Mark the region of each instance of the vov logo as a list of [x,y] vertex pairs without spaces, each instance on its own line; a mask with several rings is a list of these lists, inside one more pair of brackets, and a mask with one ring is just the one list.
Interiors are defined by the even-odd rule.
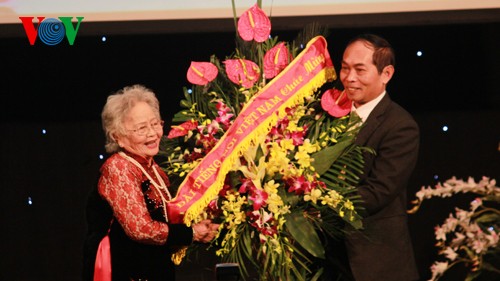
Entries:
[[54,18],[37,17],[38,21],[38,29],[35,28],[33,21],[34,17],[19,17],[23,24],[26,35],[31,45],[34,45],[37,37],[45,44],[51,46],[59,44],[65,37],[67,38],[69,45],[73,45],[81,23],[84,17],[75,17],[78,21],[75,28],[72,22],[73,17],[58,17],[58,19]]

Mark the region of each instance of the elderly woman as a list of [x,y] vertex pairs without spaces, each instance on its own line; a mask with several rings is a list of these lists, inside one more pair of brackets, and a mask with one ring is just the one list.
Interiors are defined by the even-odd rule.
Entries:
[[112,275],[113,280],[175,280],[175,273],[171,255],[179,246],[188,245],[194,241],[208,242],[213,239],[218,225],[205,220],[190,227],[178,224],[169,224],[166,205],[172,196],[169,190],[169,181],[166,175],[155,162],[153,158],[159,151],[159,145],[163,132],[163,122],[160,117],[159,103],[153,92],[141,85],[134,85],[109,96],[102,112],[102,121],[107,141],[106,146],[107,153],[113,153],[102,166],[98,186],[98,193],[109,205],[112,212],[111,227],[108,222],[111,253]]

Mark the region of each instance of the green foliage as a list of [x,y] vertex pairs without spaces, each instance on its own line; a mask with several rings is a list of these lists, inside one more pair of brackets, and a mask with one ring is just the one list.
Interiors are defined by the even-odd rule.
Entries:
[[325,257],[325,251],[313,224],[304,217],[304,213],[301,209],[296,209],[289,213],[286,217],[286,221],[285,225],[292,236],[298,243],[314,257],[324,259]]

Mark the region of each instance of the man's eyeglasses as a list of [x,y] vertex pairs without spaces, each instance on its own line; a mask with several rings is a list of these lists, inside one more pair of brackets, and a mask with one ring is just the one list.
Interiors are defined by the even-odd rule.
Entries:
[[140,136],[144,136],[149,132],[149,128],[151,128],[155,131],[159,131],[163,129],[164,121],[162,120],[156,120],[158,119],[151,121],[149,125],[147,123],[139,126],[137,129],[127,130],[133,132],[137,135]]

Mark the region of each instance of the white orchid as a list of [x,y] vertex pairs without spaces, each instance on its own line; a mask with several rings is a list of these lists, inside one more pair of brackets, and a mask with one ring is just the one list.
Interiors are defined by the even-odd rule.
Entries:
[[[446,218],[443,224],[435,227],[435,237],[438,242],[436,246],[440,248],[440,253],[447,261],[436,261],[431,267],[432,276],[430,280],[438,280],[448,269],[457,264],[461,263],[467,266],[469,270],[466,280],[472,280],[480,275],[481,270],[487,270],[499,275],[500,269],[495,268],[495,264],[489,262],[488,256],[498,256],[500,252],[498,244],[500,227],[500,212],[497,207],[500,202],[500,188],[496,186],[496,180],[483,177],[477,184],[472,177],[465,181],[459,180],[454,177],[442,183],[438,183],[435,187],[423,187],[416,194],[417,199],[413,202],[416,206],[408,213],[415,213],[419,208],[424,200],[434,197],[449,197],[461,193],[473,193],[482,196],[474,199],[470,204],[469,210],[465,210],[455,207],[455,213]],[[488,206],[495,203],[495,207]]]

